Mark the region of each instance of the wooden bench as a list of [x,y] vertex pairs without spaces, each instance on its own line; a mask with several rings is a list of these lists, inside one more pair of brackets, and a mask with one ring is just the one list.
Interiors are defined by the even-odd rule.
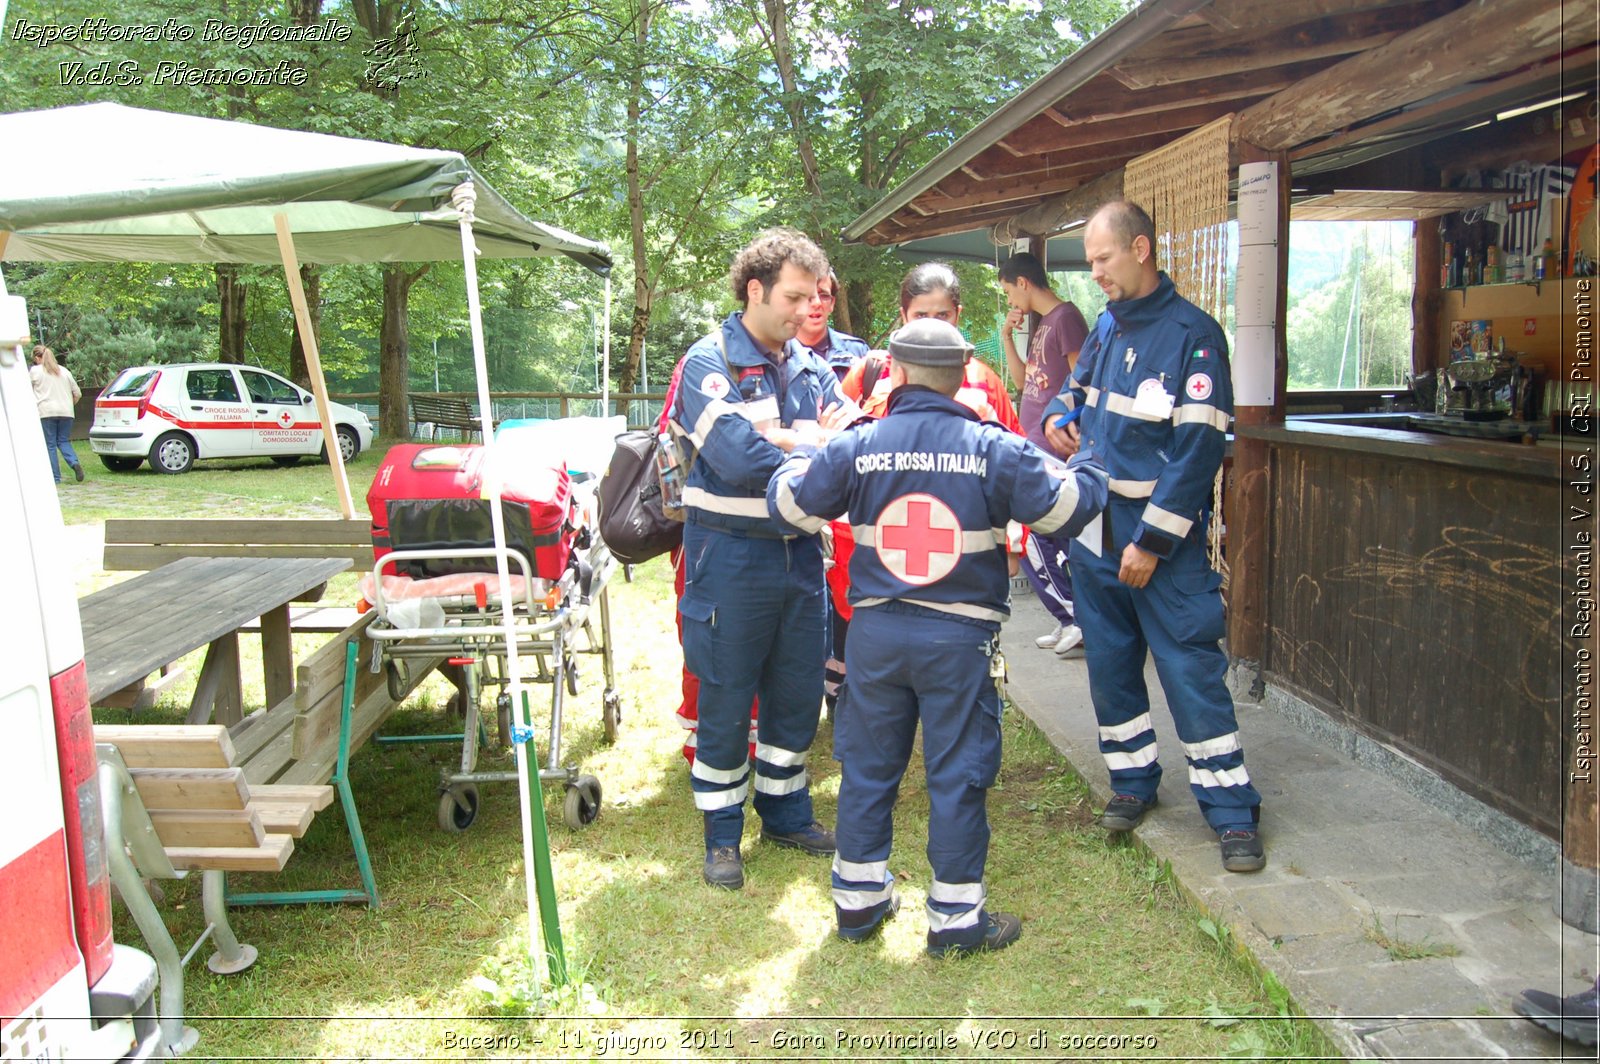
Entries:
[[417,435],[417,426],[423,422],[438,427],[454,428],[464,440],[474,433],[481,437],[481,421],[471,401],[467,399],[430,393],[411,393],[409,398],[413,435]]
[[[287,518],[241,519],[113,519],[105,521],[104,570],[151,570],[182,557],[349,557],[358,573],[371,568],[373,559],[370,521],[363,519],[311,519]],[[300,601],[312,601],[318,596],[309,594]]]
[[[256,711],[228,729],[219,725],[136,725],[95,727],[107,837],[114,880],[157,961],[161,984],[163,1033],[174,1054],[192,1046],[195,1032],[183,1026],[182,958],[141,880],[178,878],[200,870],[207,931],[218,947],[207,965],[217,974],[239,973],[255,962],[256,950],[239,943],[227,919],[228,906],[355,901],[377,906],[378,894],[348,775],[348,758],[366,742],[405,696],[393,698],[385,675],[365,668],[373,648],[364,631],[373,617],[368,613],[298,665],[294,693],[276,705]],[[317,815],[338,797],[351,839],[363,888],[235,894],[228,892],[227,872],[280,872]],[[422,661],[412,675],[425,677],[436,662]],[[354,681],[347,695],[347,675]]]

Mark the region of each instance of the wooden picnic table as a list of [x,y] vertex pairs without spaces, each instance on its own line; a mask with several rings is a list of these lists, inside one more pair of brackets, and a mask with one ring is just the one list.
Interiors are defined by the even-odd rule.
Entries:
[[259,616],[267,706],[275,705],[293,693],[294,671],[289,602],[318,597],[328,578],[350,567],[349,558],[283,558],[192,557],[179,559],[80,600],[90,705],[103,704],[111,695],[142,685],[146,677],[199,648],[208,646],[186,722],[231,725],[241,720],[243,709],[238,643],[238,632]]

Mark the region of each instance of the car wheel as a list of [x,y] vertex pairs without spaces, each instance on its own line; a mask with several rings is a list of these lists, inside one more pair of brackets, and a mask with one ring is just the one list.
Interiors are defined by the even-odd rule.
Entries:
[[278,455],[271,458],[272,462],[276,465],[282,467],[289,467],[295,465],[299,460],[301,456],[297,455]]
[[107,456],[101,456],[101,462],[106,469],[113,472],[130,472],[138,468],[142,461],[138,458]]
[[342,461],[349,464],[359,455],[360,449],[359,437],[352,427],[340,425],[336,430]]
[[149,463],[155,471],[166,474],[181,474],[189,471],[194,461],[194,444],[188,436],[179,432],[170,432],[161,436],[155,441],[149,456]]

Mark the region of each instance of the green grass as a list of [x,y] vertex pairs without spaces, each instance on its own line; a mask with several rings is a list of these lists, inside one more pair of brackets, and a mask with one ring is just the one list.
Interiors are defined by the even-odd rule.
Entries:
[[[213,976],[199,957],[188,966],[188,1012],[202,1039],[193,1057],[384,1058],[498,1056],[600,1059],[656,1059],[865,1058],[1100,1059],[1260,1057],[1339,1059],[1314,1026],[1296,1017],[1284,989],[1241,958],[1229,935],[1183,901],[1169,867],[1093,828],[1086,787],[1037,729],[1013,708],[1004,715],[1005,768],[988,806],[994,833],[987,873],[992,905],[1024,917],[1024,938],[1002,954],[938,962],[924,955],[927,799],[918,756],[902,785],[891,868],[899,876],[904,909],[877,940],[857,946],[835,940],[826,861],[759,843],[751,816],[745,841],[747,886],[737,894],[711,890],[700,882],[701,841],[675,719],[679,657],[673,633],[670,574],[663,559],[612,583],[619,686],[627,716],[615,746],[601,742],[599,661],[585,657],[581,696],[568,702],[565,759],[598,776],[606,790],[603,816],[580,833],[562,826],[559,789],[545,792],[561,924],[574,983],[540,993],[531,986],[516,785],[483,784],[478,822],[465,834],[449,835],[435,827],[439,775],[460,756],[455,746],[369,746],[353,761],[352,774],[383,905],[234,910],[233,927],[261,952],[255,968],[234,977]],[[357,884],[345,826],[332,808],[320,815],[281,875],[232,877],[237,889],[313,889]],[[307,508],[328,479],[327,468],[219,470],[233,498],[279,498]],[[153,513],[225,509],[193,475],[141,480]],[[389,733],[449,730],[442,681],[433,681],[385,726]],[[168,883],[162,914],[183,947],[203,930],[199,882]],[[825,721],[810,761],[820,818],[832,822],[839,778]],[[549,687],[533,686],[536,728],[548,720]],[[1137,1037],[1154,1040],[1141,1048],[1069,1040]],[[146,719],[181,717],[182,692]],[[901,1040],[877,1049],[847,1039],[884,1034]],[[139,937],[119,907],[118,937],[136,945]],[[247,697],[260,700],[259,679],[246,671]],[[491,753],[481,767],[510,765],[506,755]],[[69,521],[95,509],[69,507]],[[1045,1049],[1026,1044],[1042,1030]]]

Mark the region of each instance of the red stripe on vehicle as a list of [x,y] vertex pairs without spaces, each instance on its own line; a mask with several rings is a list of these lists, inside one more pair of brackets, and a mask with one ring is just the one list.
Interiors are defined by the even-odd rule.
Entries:
[[80,962],[72,927],[64,832],[59,829],[0,869],[0,1016],[15,1017],[69,973]]
[[247,421],[243,420],[209,421],[186,420],[152,404],[148,410],[177,427],[192,430],[231,429],[271,429],[287,431],[299,429],[321,430],[321,422],[310,423],[298,422],[286,427],[275,421]]

